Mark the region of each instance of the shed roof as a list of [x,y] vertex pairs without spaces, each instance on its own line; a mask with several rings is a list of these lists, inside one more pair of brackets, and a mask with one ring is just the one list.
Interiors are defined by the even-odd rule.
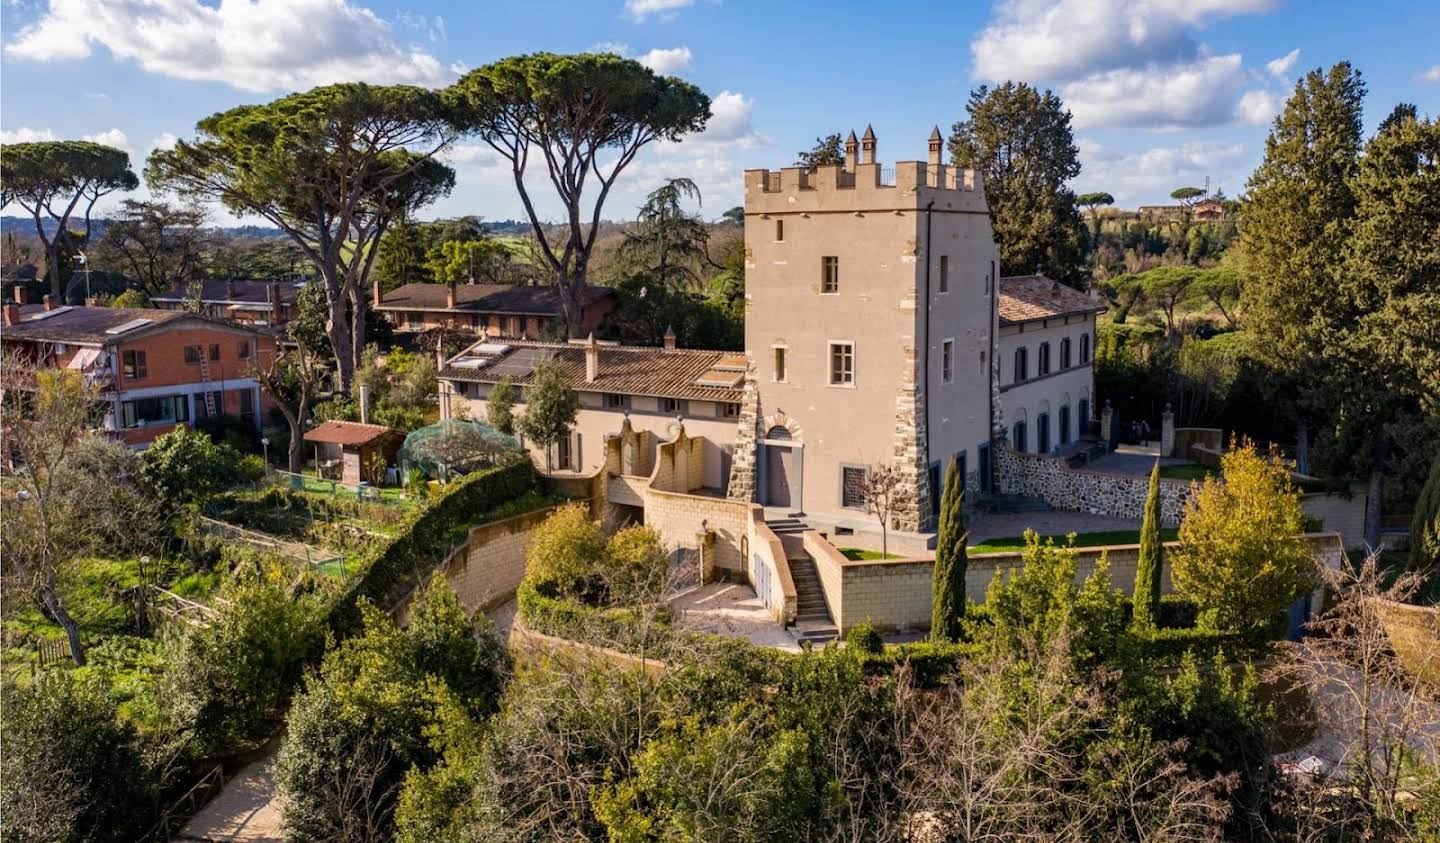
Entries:
[[251,328],[211,319],[185,311],[139,308],[121,308],[74,306],[64,306],[48,311],[42,310],[25,315],[20,323],[4,328],[4,340],[110,345],[187,322],[198,322],[215,329],[252,334],[262,333]]
[[386,436],[400,432],[387,426],[329,419],[303,435],[304,441],[345,446],[361,447]]

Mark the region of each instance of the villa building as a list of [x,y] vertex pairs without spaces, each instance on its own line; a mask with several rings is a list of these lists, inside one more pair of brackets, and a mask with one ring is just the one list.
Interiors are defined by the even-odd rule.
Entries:
[[51,306],[25,316],[17,302],[5,304],[3,342],[41,365],[77,371],[97,387],[106,406],[103,429],[130,446],[144,448],[157,437],[179,425],[223,414],[236,416],[258,429],[272,404],[251,374],[255,363],[275,354],[275,337],[257,329],[183,311],[148,309]]
[[[473,332],[478,336],[495,339],[537,340],[564,336],[565,319],[559,290],[551,285],[409,283],[383,294],[377,281],[372,292],[372,308],[387,318],[397,331],[417,332],[434,329],[449,329]],[[588,287],[583,305],[581,332],[587,334],[595,331],[603,318],[614,306],[615,294],[609,288]]]
[[[279,327],[289,322],[295,316],[296,298],[305,282],[237,280],[207,278],[197,282],[202,314],[218,319],[223,319],[258,327]],[[157,309],[170,310],[182,310],[192,293],[189,284],[180,284],[150,299]]]
[[[685,479],[704,494],[779,509],[838,524],[867,522],[862,482],[877,466],[899,466],[905,504],[894,516],[894,527],[911,533],[933,530],[943,472],[953,461],[971,493],[990,492],[996,441],[1008,439],[1017,450],[1055,452],[1080,438],[1094,412],[1092,366],[1097,300],[1040,276],[998,278],[998,254],[980,174],[942,164],[941,134],[931,133],[928,160],[900,162],[887,171],[877,162],[875,134],[848,138],[845,165],[745,172],[746,313],[744,354],[678,348],[672,335],[663,348],[637,348],[590,341],[563,343],[484,340],[440,365],[442,414],[484,419],[488,391],[507,374],[518,388],[516,412],[523,412],[525,389],[535,366],[552,359],[580,396],[581,408],[571,439],[538,458],[554,469],[585,476],[605,465],[610,438],[626,436],[621,475],[644,473],[660,443],[673,441],[683,420],[688,450],[703,452],[703,476]],[[450,307],[430,312],[457,313],[459,286]]]

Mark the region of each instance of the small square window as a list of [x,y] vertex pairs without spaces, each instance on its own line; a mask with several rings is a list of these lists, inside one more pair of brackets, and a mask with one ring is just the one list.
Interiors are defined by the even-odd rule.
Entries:
[[854,345],[850,342],[831,342],[829,358],[829,385],[844,386],[854,386]]
[[736,418],[740,415],[741,409],[741,404],[737,402],[722,402],[720,405],[721,416],[727,418]]
[[237,344],[237,358],[242,360],[250,358],[250,345],[248,341],[242,341]]
[[775,229],[775,240],[778,242],[784,241],[785,237],[784,226],[784,219],[777,219]]
[[838,263],[838,256],[824,256],[822,260],[822,279],[821,292],[825,294],[834,294],[839,292]]
[[220,344],[211,344],[209,347],[209,360],[213,362],[220,360]]
[[201,362],[202,354],[202,347],[198,345],[189,345],[184,347],[184,363],[191,365],[197,365]]
[[148,374],[146,352],[142,350],[125,350],[122,355],[123,373],[126,380],[137,380],[146,378]]
[[628,407],[628,400],[626,395],[614,393],[604,393],[604,407],[611,409],[622,409]]
[[786,349],[782,347],[773,348],[774,356],[774,373],[773,378],[775,382],[787,382],[786,355]]
[[685,415],[688,411],[688,402],[683,400],[667,397],[662,397],[658,399],[658,405],[660,412],[671,414],[679,413]]

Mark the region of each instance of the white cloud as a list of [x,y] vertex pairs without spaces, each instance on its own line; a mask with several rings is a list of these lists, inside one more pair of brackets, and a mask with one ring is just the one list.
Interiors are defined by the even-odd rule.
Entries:
[[1432,83],[1440,83],[1440,64],[1437,64],[1427,70],[1416,76],[1417,81]]
[[151,141],[151,149],[157,149],[168,150],[174,148],[179,138],[173,133],[166,132],[160,134]]
[[1239,54],[1203,58],[1193,63],[1173,65],[1152,65],[1141,68],[1119,68],[1102,72],[1062,86],[1061,95],[1072,112],[1075,127],[1139,127],[1157,129],[1204,126],[1227,122],[1234,118],[1236,94],[1246,79]]
[[623,57],[629,55],[631,49],[629,45],[623,42],[614,41],[598,42],[590,47],[590,51],[600,53],[612,53]]
[[754,99],[745,97],[742,93],[723,90],[711,100],[711,116],[704,131],[681,141],[660,143],[656,146],[665,151],[673,148],[692,149],[698,146],[744,149],[768,144],[769,140],[754,129],[753,122]]
[[679,9],[692,5],[695,0],[626,0],[625,8],[637,22],[642,21],[648,16],[653,14],[665,19],[671,19]]
[[343,0],[223,0],[215,7],[193,0],[50,0],[49,10],[37,21],[21,29],[6,51],[17,58],[44,61],[87,57],[96,44],[107,48],[116,58],[134,60],[149,72],[187,80],[220,82],[247,91],[295,90],[339,81],[360,80],[379,83],[442,84],[455,76],[456,67],[445,68],[434,56],[416,47],[402,47],[395,40],[390,26],[370,11]]
[[1188,30],[1225,17],[1268,10],[1275,0],[1054,0],[1006,0],[997,6],[997,20],[980,32],[971,45],[977,77],[989,80],[1072,80],[1100,71],[1138,66],[1158,62],[1193,61],[1200,51]]
[[102,144],[129,151],[130,146],[128,137],[124,132],[115,128],[103,131],[84,135],[83,139],[92,142]]
[[1159,147],[1137,152],[1119,152],[1083,138],[1077,141],[1083,170],[1075,185],[1077,192],[1102,190],[1112,193],[1121,207],[1168,202],[1168,193],[1181,186],[1201,186],[1207,176],[1211,178],[1211,190],[1230,185],[1229,194],[1238,193],[1250,166],[1244,144],[1219,142],[1191,142],[1172,147]]
[[1257,90],[1251,90],[1242,95],[1238,105],[1236,117],[1240,122],[1250,125],[1268,125],[1283,108],[1286,100],[1285,94]]
[[1266,63],[1266,70],[1273,76],[1279,79],[1285,79],[1298,60],[1301,51],[1298,47],[1283,56]]
[[8,144],[47,141],[52,141],[58,139],[51,129],[33,129],[24,125],[20,129],[0,131],[0,143]]
[[671,75],[692,69],[692,54],[690,48],[682,46],[668,49],[653,49],[639,58],[639,62],[658,74],[663,75]]

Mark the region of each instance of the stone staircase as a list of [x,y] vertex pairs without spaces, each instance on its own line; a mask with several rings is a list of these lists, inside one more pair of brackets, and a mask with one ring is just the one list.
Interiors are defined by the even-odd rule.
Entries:
[[803,520],[792,516],[766,520],[766,525],[778,536],[785,534],[797,534],[812,529]]
[[766,525],[781,541],[796,591],[797,603],[797,617],[791,632],[799,643],[823,644],[837,638],[839,634],[825,602],[823,589],[814,560],[804,548],[801,533],[813,529],[798,517],[786,516],[779,518],[766,520]]
[[981,499],[979,507],[982,511],[992,514],[1013,514],[1043,512],[1048,512],[1052,510],[1051,506],[1041,498],[1018,495],[991,495]]

